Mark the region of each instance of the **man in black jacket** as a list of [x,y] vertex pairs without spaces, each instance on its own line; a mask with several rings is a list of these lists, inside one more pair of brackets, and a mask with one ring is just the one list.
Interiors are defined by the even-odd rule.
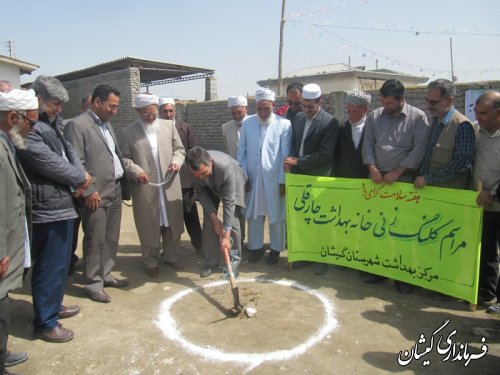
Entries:
[[51,342],[65,342],[71,340],[74,334],[59,323],[57,319],[72,317],[80,312],[79,306],[63,306],[62,302],[67,279],[71,253],[74,220],[77,216],[72,198],[81,194],[91,182],[91,176],[85,172],[78,156],[69,143],[65,141],[58,127],[62,103],[68,100],[67,91],[55,77],[39,76],[32,85],[39,101],[39,120],[33,127],[27,138],[28,144],[26,149],[17,151],[22,165],[31,184],[32,192],[32,218],[33,226],[32,249],[33,264],[32,281],[32,293],[34,313],[34,331],[35,337]]

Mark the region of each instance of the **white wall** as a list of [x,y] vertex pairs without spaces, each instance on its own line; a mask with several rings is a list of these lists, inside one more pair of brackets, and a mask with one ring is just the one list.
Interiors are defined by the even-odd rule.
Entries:
[[6,80],[11,82],[14,89],[15,88],[20,88],[20,68],[10,64],[5,64],[0,62],[0,80]]

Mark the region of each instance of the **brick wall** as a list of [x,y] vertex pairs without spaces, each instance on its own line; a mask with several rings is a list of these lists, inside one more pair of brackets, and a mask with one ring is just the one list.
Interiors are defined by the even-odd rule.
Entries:
[[76,116],[81,113],[81,101],[84,96],[91,95],[95,88],[100,84],[108,84],[120,91],[120,107],[118,113],[112,118],[111,122],[117,134],[118,140],[120,140],[121,129],[122,129],[132,122],[136,120],[137,116],[133,104],[133,99],[140,91],[140,72],[138,68],[129,68],[121,70],[62,83],[68,91],[70,100],[63,105],[63,111],[62,116],[66,119]]
[[[197,144],[202,147],[210,149],[224,150],[224,146],[221,133],[221,125],[231,119],[226,101],[212,101],[210,102],[195,102],[177,106],[177,115],[192,125],[197,140]],[[455,107],[464,114],[465,98],[464,94],[466,90],[479,89],[494,89],[500,91],[500,81],[488,81],[475,83],[460,84],[456,84]],[[347,119],[343,104],[345,94],[341,92],[335,92],[323,95],[323,108],[341,121]],[[419,88],[406,88],[406,99],[408,103],[423,110],[428,114],[425,103],[426,87]],[[366,91],[372,95],[372,102],[370,110],[377,108],[381,105],[378,100],[378,90]],[[255,101],[249,98],[248,114],[255,114]],[[285,103],[285,98],[278,98],[276,105],[276,109]]]
[[[80,111],[81,99],[86,95],[91,94],[96,86],[102,83],[106,83],[116,88],[121,92],[119,113],[113,117],[112,122],[119,140],[122,129],[137,119],[136,113],[133,107],[133,99],[140,91],[140,72],[138,68],[128,68],[126,69],[63,83],[69,94],[70,101],[63,106],[63,117],[68,118],[78,115]],[[208,149],[225,150],[220,126],[231,119],[226,100],[220,101],[188,102],[184,104],[177,104],[177,117],[191,124],[193,128],[198,145]],[[465,100],[464,96],[465,90],[476,89],[495,89],[500,91],[500,81],[481,82],[456,85],[455,106],[460,112],[464,113]],[[323,108],[341,121],[345,120],[346,116],[343,104],[345,94],[340,91],[323,95]],[[426,87],[419,88],[406,88],[406,98],[408,103],[426,111],[425,99]],[[372,102],[370,110],[379,107],[378,90],[369,91],[372,96]],[[248,114],[255,114],[255,103],[254,99],[249,99],[248,108]],[[286,103],[286,97],[281,97],[276,100],[276,109]]]

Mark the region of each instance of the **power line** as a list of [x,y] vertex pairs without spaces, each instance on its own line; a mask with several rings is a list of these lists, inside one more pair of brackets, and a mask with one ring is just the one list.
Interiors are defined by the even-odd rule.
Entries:
[[462,32],[446,30],[440,31],[429,31],[421,29],[407,29],[385,28],[368,27],[358,26],[338,25],[334,25],[330,23],[324,23],[320,24],[316,23],[308,24],[304,22],[296,20],[288,20],[288,22],[293,23],[311,25],[311,26],[320,27],[343,29],[361,30],[370,31],[391,32],[404,33],[408,33],[416,35],[428,34],[429,35],[448,35],[477,36],[496,37],[500,37],[500,33],[484,33],[478,32],[460,31]]

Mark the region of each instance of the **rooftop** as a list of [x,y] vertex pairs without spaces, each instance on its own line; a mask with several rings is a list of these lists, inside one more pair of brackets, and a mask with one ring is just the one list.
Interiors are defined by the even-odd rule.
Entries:
[[205,68],[187,66],[152,60],[148,60],[134,57],[126,57],[107,62],[90,67],[56,76],[61,82],[66,82],[74,80],[133,67],[138,68],[140,72],[141,86],[148,86],[176,82],[204,78],[214,74],[214,70]]
[[35,70],[39,68],[39,66],[34,64],[33,64],[20,60],[10,57],[2,55],[0,55],[0,62],[3,63],[16,66],[20,68],[20,73],[23,74],[30,74]]

